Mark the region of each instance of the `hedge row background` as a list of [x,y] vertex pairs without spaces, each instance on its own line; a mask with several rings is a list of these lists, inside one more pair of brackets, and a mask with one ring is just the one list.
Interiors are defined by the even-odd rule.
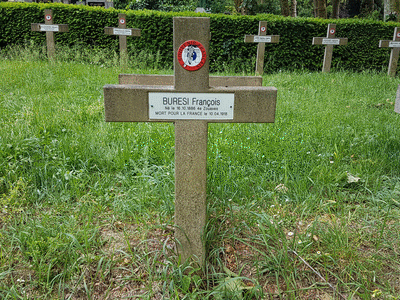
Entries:
[[[104,27],[108,26],[117,27],[117,14],[122,12],[127,14],[127,28],[142,28],[142,37],[127,38],[129,51],[145,51],[155,54],[159,52],[165,67],[172,67],[173,56],[172,52],[173,16],[197,16],[210,17],[211,21],[210,67],[212,71],[219,71],[224,64],[235,64],[240,71],[240,66],[251,61],[255,61],[257,45],[242,42],[245,34],[256,34],[258,30],[258,21],[264,20],[268,21],[267,34],[281,35],[279,44],[266,45],[265,72],[275,72],[281,70],[305,69],[314,71],[321,70],[325,46],[312,46],[312,37],[326,36],[328,22],[337,24],[336,37],[347,37],[349,41],[347,46],[334,46],[332,67],[355,71],[370,69],[381,71],[387,69],[390,52],[388,48],[379,48],[379,39],[392,39],[394,29],[400,23],[374,21],[359,19],[326,20],[310,18],[286,18],[274,15],[241,16],[198,14],[190,12],[180,13],[166,13],[154,11],[129,11],[53,3],[46,4],[26,3],[13,3],[1,2],[0,7],[0,48],[15,44],[23,44],[32,40],[36,43],[45,44],[45,33],[31,31],[31,23],[44,23],[44,9],[53,9],[53,19],[55,24],[69,24],[69,33],[55,33],[56,43],[71,46],[78,44],[118,50],[118,37],[104,35]],[[189,31],[197,28],[188,28]]]

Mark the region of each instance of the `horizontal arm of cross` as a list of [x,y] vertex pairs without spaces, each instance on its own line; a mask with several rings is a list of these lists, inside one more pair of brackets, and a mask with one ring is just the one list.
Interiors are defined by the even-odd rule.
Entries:
[[46,32],[44,31],[63,32],[67,32],[69,31],[68,26],[68,24],[48,24],[32,23],[31,26],[31,30],[34,31],[39,31]]
[[379,43],[379,47],[382,48],[382,47],[387,48],[387,47],[394,48],[399,48],[400,46],[400,41],[386,40],[380,40]]
[[133,28],[127,28],[109,27],[105,27],[104,29],[105,34],[110,35],[118,35],[135,36],[141,36],[141,29]]
[[314,45],[347,45],[348,41],[348,38],[336,38],[318,37],[314,37],[312,43]]
[[[175,120],[163,119],[154,120],[149,118],[149,106],[148,93],[172,93],[176,92],[173,86],[155,86],[123,85],[104,85],[105,121],[112,122],[172,122]],[[274,122],[277,93],[277,89],[273,87],[212,87],[204,93],[209,93],[214,96],[219,93],[228,94],[234,94],[234,118],[230,120],[207,120],[208,122],[241,123],[265,123]]]
[[260,35],[245,35],[244,40],[244,42],[249,43],[258,43],[262,42],[267,43],[279,43],[279,40],[280,36],[278,35],[258,36]]

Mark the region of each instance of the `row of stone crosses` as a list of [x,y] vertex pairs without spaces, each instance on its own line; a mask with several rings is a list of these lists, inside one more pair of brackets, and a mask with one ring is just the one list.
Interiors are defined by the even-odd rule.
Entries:
[[[256,74],[261,75],[263,74],[264,63],[265,43],[279,43],[279,35],[266,35],[267,25],[267,21],[260,21],[259,26],[258,35],[245,35],[244,41],[248,43],[258,43],[256,67]],[[32,31],[37,31],[46,32],[46,36],[48,56],[50,59],[54,57],[55,48],[54,39],[54,32],[68,32],[68,24],[53,24],[53,15],[52,10],[48,9],[44,11],[45,17],[45,24],[31,24]],[[332,54],[334,45],[347,45],[348,39],[335,37],[336,29],[336,24],[328,24],[327,37],[313,37],[312,45],[325,45],[325,51],[322,72],[329,72],[331,68]],[[105,27],[105,34],[110,35],[115,35],[119,36],[119,44],[121,56],[127,56],[127,36],[140,36],[141,29],[131,28],[127,28],[126,21],[126,14],[119,13],[118,16],[118,28],[110,27]],[[400,49],[400,27],[394,28],[394,35],[393,40],[379,40],[379,47],[387,47],[392,48],[389,62],[388,71],[388,76],[395,76],[396,72]]]
[[[173,122],[175,130],[175,204],[174,231],[176,250],[182,262],[193,260],[204,268],[207,255],[206,251],[207,201],[207,153],[208,123],[273,123],[275,119],[277,92],[275,87],[262,86],[262,76],[209,76],[210,18],[173,17],[174,75],[119,74],[119,84],[108,84],[103,87],[105,122]],[[244,37],[248,42],[259,42],[259,49],[263,51],[261,44],[269,42],[278,42],[278,36],[266,36],[266,22],[260,22],[259,35]],[[335,29],[331,24],[328,30],[328,38],[315,38],[314,44],[326,44],[327,48],[345,43],[343,39],[334,39]],[[106,33],[117,34],[127,29],[125,15],[119,15],[119,28],[106,29]],[[65,31],[65,25],[53,25],[51,12],[45,11],[45,18],[48,26],[59,26],[58,31]],[[53,27],[44,27],[40,24],[33,24],[32,27],[41,31],[54,32]],[[262,63],[258,60],[259,73],[262,73]],[[187,28],[196,28],[196,30],[187,30]],[[120,34],[125,37],[132,34]]]

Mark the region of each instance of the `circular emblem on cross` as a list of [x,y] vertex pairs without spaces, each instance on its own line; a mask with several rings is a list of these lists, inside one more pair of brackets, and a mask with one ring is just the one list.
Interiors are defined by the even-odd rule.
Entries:
[[399,39],[400,37],[400,33],[399,31],[396,35]]
[[330,29],[329,33],[332,35],[335,34],[335,29],[331,28],[333,29]]
[[265,32],[266,31],[266,27],[264,26],[263,26],[260,28],[261,32]]
[[46,14],[45,16],[45,20],[47,21],[51,21],[52,20],[52,16],[50,14]]
[[124,18],[120,18],[119,21],[120,24],[123,25],[125,24],[126,20]]
[[178,49],[177,54],[177,58],[180,65],[186,70],[191,71],[195,71],[201,68],[205,64],[207,56],[206,51],[204,47],[200,42],[193,40],[188,40],[182,44]]

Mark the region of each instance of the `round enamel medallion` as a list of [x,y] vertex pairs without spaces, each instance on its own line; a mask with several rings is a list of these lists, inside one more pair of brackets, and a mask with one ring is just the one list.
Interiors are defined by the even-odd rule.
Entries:
[[333,29],[329,29],[331,30],[329,31],[331,35],[335,34],[335,29],[331,28]]
[[201,68],[205,64],[207,56],[204,46],[200,42],[193,40],[188,40],[182,44],[179,48],[177,52],[177,58],[180,65],[186,70],[191,71],[195,71]]
[[48,15],[45,15],[45,20],[47,21],[51,21],[52,20],[52,16],[50,14],[46,14]]

